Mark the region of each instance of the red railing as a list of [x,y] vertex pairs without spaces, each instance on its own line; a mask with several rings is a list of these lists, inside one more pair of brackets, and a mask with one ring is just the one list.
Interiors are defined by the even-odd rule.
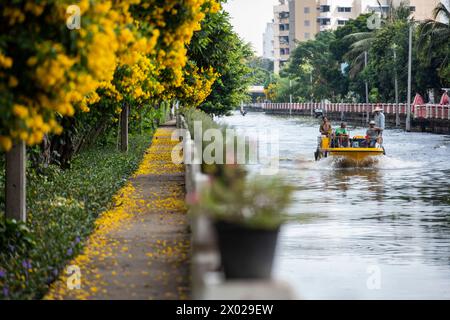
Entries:
[[[385,114],[395,114],[398,107],[400,115],[407,115],[407,108],[406,104],[389,104],[379,103],[377,104],[335,103],[259,103],[257,104],[253,104],[252,107],[267,110],[282,110],[295,112],[301,110],[307,110],[313,112],[317,109],[323,110],[324,113],[335,112],[372,113],[377,107],[382,108]],[[441,119],[450,120],[450,105],[442,105],[429,104],[425,105],[417,105],[411,107],[411,114],[413,118],[436,119]]]

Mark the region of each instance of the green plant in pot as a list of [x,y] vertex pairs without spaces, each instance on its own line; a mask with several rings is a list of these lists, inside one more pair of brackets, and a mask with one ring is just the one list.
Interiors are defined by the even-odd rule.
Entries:
[[280,227],[288,218],[283,211],[290,205],[292,198],[292,188],[284,183],[281,179],[273,177],[255,177],[246,179],[245,174],[238,178],[230,179],[214,179],[209,189],[200,197],[200,201],[197,205],[200,211],[211,216],[217,232],[218,243],[225,275],[227,279],[246,278],[269,278],[271,274],[277,240]]

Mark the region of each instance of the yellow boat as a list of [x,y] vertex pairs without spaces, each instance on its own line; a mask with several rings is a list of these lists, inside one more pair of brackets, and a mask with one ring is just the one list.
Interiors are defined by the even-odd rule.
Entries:
[[379,156],[385,155],[385,150],[382,146],[378,146],[373,148],[366,147],[366,138],[362,136],[356,136],[351,139],[350,138],[348,143],[349,147],[331,147],[331,138],[324,136],[320,137],[318,148],[315,153],[315,157],[316,161],[329,156],[344,158],[344,159],[359,163]]

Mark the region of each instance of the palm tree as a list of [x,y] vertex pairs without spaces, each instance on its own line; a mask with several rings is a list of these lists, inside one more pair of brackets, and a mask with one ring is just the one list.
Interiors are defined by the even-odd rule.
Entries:
[[368,52],[375,38],[375,31],[370,31],[368,32],[360,32],[351,34],[343,38],[353,41],[352,45],[350,47],[350,51],[345,54],[344,58],[350,62],[349,77],[353,78],[364,69],[365,65],[365,52]]
[[450,50],[448,51],[450,35],[450,11],[443,3],[439,3],[433,11],[433,19],[428,19],[419,25],[419,38],[418,45],[419,49],[427,55],[428,59],[431,59],[431,52],[443,49],[447,52],[442,62],[442,66],[448,61]]
[[[350,48],[350,51],[345,54],[345,59],[350,62],[349,76],[353,78],[364,69],[364,64],[365,60],[364,58],[365,52],[369,51],[375,38],[377,29],[366,32],[360,32],[351,34],[343,38],[353,42]],[[392,24],[396,21],[407,21],[411,13],[410,8],[406,3],[402,2],[398,7],[394,7],[393,2],[389,2],[388,10],[384,16],[381,3],[378,1],[381,14],[381,20],[388,24]]]

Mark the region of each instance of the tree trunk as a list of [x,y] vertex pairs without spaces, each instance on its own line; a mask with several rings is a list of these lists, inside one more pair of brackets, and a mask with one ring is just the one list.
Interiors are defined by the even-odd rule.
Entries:
[[23,141],[14,145],[14,146],[10,151],[6,153],[6,216],[7,218],[25,222],[26,220],[26,149],[25,144]]
[[140,115],[140,134],[143,135],[144,133],[143,124],[144,110],[144,106],[141,106]]
[[129,108],[128,104],[125,103],[122,110],[120,119],[121,135],[121,143],[120,148],[122,152],[127,152],[128,150],[128,126]]
[[51,163],[52,160],[51,143],[49,136],[46,134],[43,139],[42,143],[40,145],[40,152],[35,151],[35,152],[28,153],[27,158],[30,162],[32,168],[38,172],[42,172],[42,168],[47,168]]
[[46,134],[44,137],[43,141],[41,145],[42,157],[42,163],[44,167],[48,167],[50,165],[51,161],[51,142],[49,136]]

